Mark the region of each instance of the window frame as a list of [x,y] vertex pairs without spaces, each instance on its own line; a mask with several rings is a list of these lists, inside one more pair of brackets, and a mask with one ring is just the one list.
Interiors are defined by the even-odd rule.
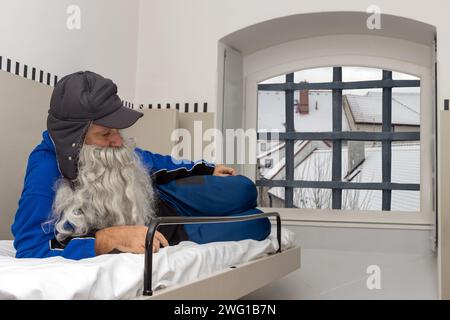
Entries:
[[[295,224],[328,226],[371,227],[421,229],[426,228],[432,230],[435,218],[435,126],[434,79],[432,66],[423,65],[386,57],[363,55],[324,55],[324,56],[291,61],[287,63],[278,64],[250,74],[245,74],[244,123],[244,129],[257,128],[258,84],[270,78],[301,70],[324,67],[337,66],[356,66],[381,69],[400,72],[414,75],[420,79],[421,119],[420,141],[421,149],[420,161],[421,165],[420,180],[420,212],[350,210],[334,209],[311,209],[289,208],[277,208],[286,223]],[[256,182],[256,165],[248,164],[241,167],[244,174]],[[272,210],[274,209],[261,207],[262,210]]]

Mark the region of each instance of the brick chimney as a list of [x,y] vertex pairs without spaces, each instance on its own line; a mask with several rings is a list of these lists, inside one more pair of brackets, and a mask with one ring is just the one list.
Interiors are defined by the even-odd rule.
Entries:
[[[308,114],[309,112],[309,89],[301,89],[299,93],[299,102],[297,107],[298,109],[298,113],[303,114]],[[302,81],[304,82],[299,82],[302,83],[307,83],[307,81]]]

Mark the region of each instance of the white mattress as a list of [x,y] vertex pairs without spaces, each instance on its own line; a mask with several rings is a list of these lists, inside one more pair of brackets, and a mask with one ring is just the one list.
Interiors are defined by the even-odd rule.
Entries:
[[[104,255],[77,261],[56,257],[41,259],[14,259],[15,251],[11,241],[0,241],[0,299],[129,299],[141,295],[143,288],[144,255],[128,254],[128,253],[108,255]],[[200,245],[189,241],[182,242],[178,245],[163,248],[153,256],[153,290],[192,281],[232,266],[262,257],[277,250],[276,230],[273,226],[270,237],[264,241],[246,240],[235,242],[218,242]],[[287,229],[282,227],[282,249],[287,249],[295,245],[295,234]]]

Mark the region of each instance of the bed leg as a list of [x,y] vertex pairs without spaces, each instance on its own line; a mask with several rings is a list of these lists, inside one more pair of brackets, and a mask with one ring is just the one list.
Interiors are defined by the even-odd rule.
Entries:
[[157,229],[160,223],[160,218],[151,218],[149,225],[145,243],[145,253],[144,276],[144,286],[143,295],[148,296],[153,296],[152,285],[152,264],[153,252],[152,247],[154,236]]
[[277,238],[279,247],[277,251],[279,253],[281,253],[282,249],[281,248],[282,241],[281,243],[281,219],[279,215],[279,214],[276,215],[277,227]]

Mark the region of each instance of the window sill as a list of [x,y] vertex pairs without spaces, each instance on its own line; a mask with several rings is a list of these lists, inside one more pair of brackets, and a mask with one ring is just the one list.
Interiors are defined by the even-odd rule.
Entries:
[[379,211],[363,211],[312,209],[278,208],[259,207],[262,211],[267,212],[275,211],[280,213],[281,220],[284,225],[316,226],[325,227],[339,227],[362,228],[397,229],[431,230],[434,228],[431,214],[425,214],[422,212],[401,212],[391,211],[387,212]]

